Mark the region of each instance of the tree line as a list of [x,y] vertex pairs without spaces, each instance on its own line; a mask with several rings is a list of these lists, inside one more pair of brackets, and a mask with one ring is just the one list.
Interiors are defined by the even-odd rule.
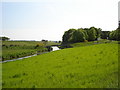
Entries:
[[[75,28],[70,29],[67,31],[65,31],[64,35],[62,37],[62,43],[74,43],[78,42],[93,41],[100,39],[98,38],[104,39],[115,40],[120,41],[120,24],[119,22],[119,26],[116,30],[110,31],[102,31],[102,29],[100,28],[91,27],[89,28],[83,28],[73,29]],[[0,41],[7,41],[11,39],[7,37],[0,37]],[[43,40],[41,41],[47,42],[47,40]]]
[[111,40],[115,40],[120,41],[120,27],[110,33],[109,36],[110,41]]
[[82,42],[89,41],[93,41],[97,40],[101,38],[102,39],[107,39],[120,41],[120,28],[117,29],[113,31],[102,31],[102,29],[100,28],[91,27],[89,28],[83,28],[73,29],[75,28],[69,29],[67,32],[66,30],[62,38],[63,43],[71,43]]

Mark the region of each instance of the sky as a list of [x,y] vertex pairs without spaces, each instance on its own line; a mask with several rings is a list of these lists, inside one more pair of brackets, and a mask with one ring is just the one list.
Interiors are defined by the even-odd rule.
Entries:
[[118,4],[119,0],[2,0],[0,3],[0,13],[1,11],[0,18],[0,30],[2,30],[1,35],[2,36],[6,36],[10,38],[12,40],[38,40],[38,41],[42,40],[42,39],[55,41],[62,40],[62,37],[65,31],[70,30],[68,29],[73,28],[77,29],[82,27],[83,28],[88,28],[93,26],[97,28],[101,28],[104,31],[110,31],[115,30],[118,26]]
[[120,0],[118,3],[118,19],[120,22]]

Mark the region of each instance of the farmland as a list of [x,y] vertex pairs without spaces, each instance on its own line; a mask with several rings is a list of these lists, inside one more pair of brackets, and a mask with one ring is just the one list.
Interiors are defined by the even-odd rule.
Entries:
[[71,48],[65,49],[60,50],[44,54],[28,58],[18,61],[3,63],[2,66],[3,74],[2,72],[3,83],[2,81],[3,88],[117,88],[118,86],[118,44],[112,43],[98,44],[79,47],[79,46],[78,42],[77,44],[73,44],[75,48]]
[[48,51],[48,49],[44,47],[50,45],[55,45],[60,43],[55,43],[51,41],[52,42],[48,41],[50,42],[46,42],[32,41],[3,41],[2,44],[2,59],[3,61],[6,60],[18,58],[31,55],[36,54],[38,52],[44,52]]

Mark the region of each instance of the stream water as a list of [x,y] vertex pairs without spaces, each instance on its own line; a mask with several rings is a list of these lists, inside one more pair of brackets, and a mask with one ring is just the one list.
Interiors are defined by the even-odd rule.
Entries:
[[61,50],[56,46],[52,46],[53,50],[51,51]]
[[[11,62],[11,61],[22,60],[22,59],[31,57],[35,56],[46,53],[50,53],[48,52],[43,52],[41,53],[32,55],[19,58],[10,60],[0,61],[0,63]],[[52,46],[53,50],[51,51],[55,51],[60,49],[56,46]]]

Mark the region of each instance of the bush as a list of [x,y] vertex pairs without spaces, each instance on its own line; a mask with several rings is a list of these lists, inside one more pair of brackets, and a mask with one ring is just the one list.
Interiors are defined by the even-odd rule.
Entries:
[[84,40],[84,42],[88,42],[88,40]]

